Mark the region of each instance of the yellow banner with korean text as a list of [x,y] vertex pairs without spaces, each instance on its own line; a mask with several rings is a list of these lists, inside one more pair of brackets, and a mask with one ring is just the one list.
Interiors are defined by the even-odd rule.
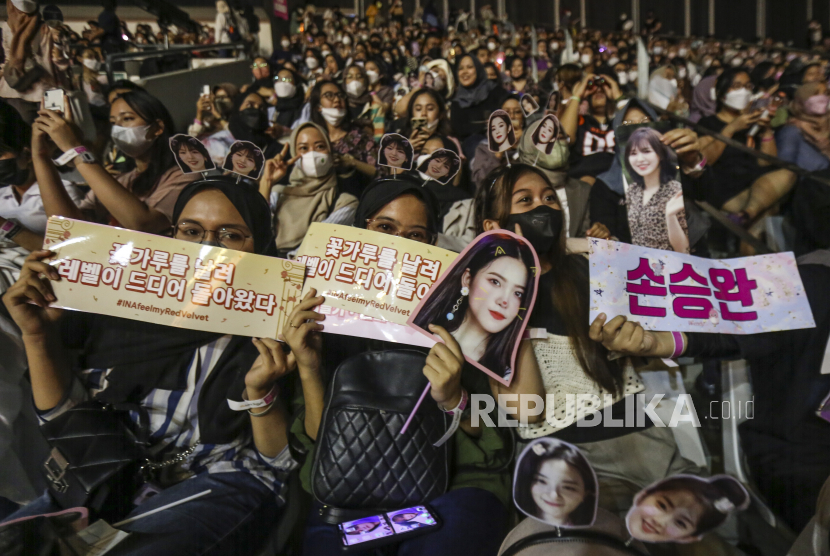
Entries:
[[451,251],[400,237],[348,226],[318,223],[312,223],[297,253],[297,261],[306,264],[306,277],[303,294],[315,287],[318,294],[326,297],[326,305],[365,315],[404,326],[419,302],[458,255]]
[[56,253],[49,263],[57,268],[62,280],[51,283],[58,301],[53,306],[183,328],[234,335],[275,338],[299,299],[303,281],[304,265],[295,262],[102,225],[53,216],[48,223],[43,247]]

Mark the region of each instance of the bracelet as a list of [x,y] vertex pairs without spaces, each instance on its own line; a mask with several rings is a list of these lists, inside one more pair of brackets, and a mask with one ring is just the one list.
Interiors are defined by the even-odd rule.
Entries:
[[681,356],[685,350],[685,343],[681,332],[671,332],[674,342],[674,350],[670,358],[675,359]]
[[433,444],[433,446],[438,447],[442,445],[454,435],[460,425],[463,413],[467,406],[469,399],[469,395],[466,390],[462,388],[461,399],[456,407],[451,410],[446,410],[439,405],[439,408],[446,413],[452,415],[453,417],[450,427],[442,437]]
[[253,408],[261,408],[273,404],[277,396],[277,385],[275,382],[272,388],[266,396],[258,400],[246,400],[247,390],[243,390],[242,395],[243,402],[239,402],[229,399],[227,401],[230,408],[234,411],[240,411],[249,410]]
[[774,140],[774,136],[769,136],[771,137],[762,137],[761,142],[764,143],[769,142]]
[[247,410],[248,414],[252,416],[253,417],[261,417],[267,415],[273,408],[275,404],[271,403],[273,404],[268,405],[264,412],[263,411],[259,413],[253,413],[251,409]]
[[458,404],[455,408],[448,410],[441,408],[445,413],[452,415],[463,412],[466,408],[469,400],[469,395],[466,389],[462,388],[461,393],[461,398]]
[[12,240],[23,228],[21,225],[11,220],[7,220],[0,228],[0,240],[4,239],[8,240]]

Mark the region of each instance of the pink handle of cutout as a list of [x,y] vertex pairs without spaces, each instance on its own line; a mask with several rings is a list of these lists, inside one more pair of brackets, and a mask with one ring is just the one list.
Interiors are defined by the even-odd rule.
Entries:
[[411,422],[431,387],[431,384],[428,383],[408,418],[402,428],[399,434],[405,434]]

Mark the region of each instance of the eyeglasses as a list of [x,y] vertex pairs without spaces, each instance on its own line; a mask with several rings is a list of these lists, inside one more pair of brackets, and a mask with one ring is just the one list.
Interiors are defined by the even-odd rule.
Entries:
[[327,91],[329,92],[322,93],[321,97],[329,101],[332,101],[336,99],[345,100],[346,96],[340,92],[335,92]]
[[275,82],[278,82],[293,83],[294,81],[292,77],[281,77],[277,76],[273,78]]
[[208,232],[213,233],[218,243],[227,249],[242,250],[247,242],[252,236],[237,228],[233,227],[223,227],[217,230],[206,230],[198,224],[191,222],[182,222],[177,226],[173,226],[173,237],[182,240],[194,243],[201,243],[204,239]]
[[263,69],[269,67],[268,63],[264,62],[259,64],[255,63],[254,62],[251,66],[251,69]]
[[366,222],[368,230],[404,238],[427,244],[432,244],[434,238],[433,234],[421,228],[412,228],[402,229],[398,224],[388,220],[372,219],[367,219]]
[[648,123],[651,121],[649,117],[644,117],[644,118],[638,121],[628,120],[623,121],[621,125],[636,125]]

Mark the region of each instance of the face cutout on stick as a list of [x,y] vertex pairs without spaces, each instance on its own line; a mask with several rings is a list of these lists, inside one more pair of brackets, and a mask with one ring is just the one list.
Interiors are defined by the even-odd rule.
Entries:
[[532,134],[531,139],[534,146],[537,150],[543,154],[550,155],[561,132],[561,125],[558,119],[555,115],[547,114],[540,122],[538,126]]
[[232,144],[223,164],[223,169],[247,178],[258,180],[262,173],[264,165],[264,156],[261,150],[253,143],[246,141],[237,141]]
[[595,522],[598,500],[598,482],[594,471],[585,456],[574,446],[557,439],[547,437],[532,441],[521,454],[517,462],[514,478],[513,493],[515,504],[523,513],[546,524],[563,528],[590,527]]
[[676,475],[654,483],[636,495],[633,504],[626,517],[626,525],[633,538],[647,542],[664,542],[687,543],[699,541],[705,533],[712,531],[724,523],[730,513],[746,509],[750,502],[749,495],[743,486],[733,477],[722,475],[705,478],[689,475]]
[[188,174],[205,172],[216,169],[215,164],[211,158],[206,147],[200,141],[193,137],[182,134],[177,134],[169,139],[170,148],[173,153],[179,167],[184,174]]
[[398,170],[408,171],[412,169],[414,154],[413,148],[410,143],[404,136],[397,134],[386,134],[381,138],[378,157],[378,165],[384,166]]
[[509,385],[512,380],[518,348],[536,297],[539,263],[535,252],[526,239],[505,230],[496,230],[479,235],[456,259],[417,307],[407,324],[433,339],[439,338],[429,331],[429,323],[444,327],[458,342],[467,361],[505,385]]
[[522,110],[526,117],[530,116],[539,110],[539,106],[534,97],[530,94],[526,94],[522,96],[520,103]]
[[557,115],[560,107],[561,101],[561,96],[559,91],[553,91],[549,97],[546,110],[547,113]]
[[437,149],[424,161],[418,166],[417,170],[422,174],[433,180],[437,181],[443,185],[447,184],[453,179],[460,169],[461,164],[459,156],[449,149]]
[[514,146],[516,142],[516,137],[510,117],[504,110],[497,110],[492,113],[488,122],[488,143],[490,152],[505,152]]

